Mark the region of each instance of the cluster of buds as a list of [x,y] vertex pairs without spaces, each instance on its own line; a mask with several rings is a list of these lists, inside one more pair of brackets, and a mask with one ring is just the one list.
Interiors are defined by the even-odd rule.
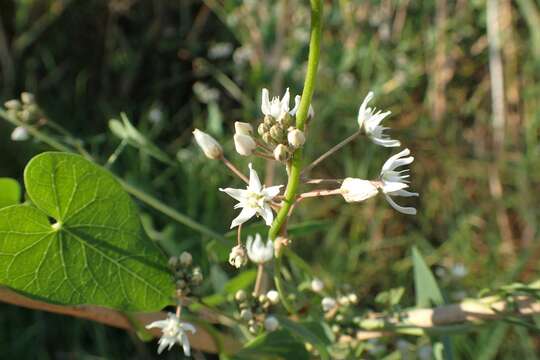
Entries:
[[330,322],[332,331],[337,336],[351,336],[357,331],[360,319],[360,317],[355,316],[355,307],[358,303],[358,296],[354,293],[348,293],[350,294],[341,295],[336,298],[328,297],[324,297],[321,302],[322,307],[325,314],[325,318]]
[[[6,101],[4,105],[9,116],[19,121],[29,125],[35,125],[44,121],[44,115],[36,102],[33,94],[28,92],[22,92],[19,99],[14,99]],[[27,129],[23,125],[15,128],[11,135],[12,141],[23,141],[28,139],[29,135]]]
[[279,322],[277,318],[271,314],[271,310],[280,302],[279,293],[275,290],[270,290],[265,294],[257,295],[252,293],[250,297],[243,289],[236,292],[235,297],[238,307],[239,315],[239,319],[247,324],[249,331],[254,334],[259,333],[263,328],[267,331],[275,331],[279,326]]
[[193,261],[192,256],[189,252],[184,252],[179,256],[172,256],[169,260],[169,266],[174,275],[176,287],[176,296],[179,298],[185,297],[193,292],[194,288],[198,287],[203,282],[203,277],[200,267],[193,267]]

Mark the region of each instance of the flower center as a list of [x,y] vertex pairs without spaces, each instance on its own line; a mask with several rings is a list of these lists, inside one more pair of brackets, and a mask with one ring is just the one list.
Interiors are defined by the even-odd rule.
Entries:
[[250,192],[247,197],[247,205],[251,208],[257,208],[261,207],[261,201],[264,200],[264,195],[260,193],[254,192]]

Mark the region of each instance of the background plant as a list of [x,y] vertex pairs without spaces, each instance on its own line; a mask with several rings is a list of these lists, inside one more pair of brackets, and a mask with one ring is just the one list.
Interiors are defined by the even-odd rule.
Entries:
[[[317,111],[317,120],[310,129],[310,137],[324,150],[354,130],[354,114],[361,96],[372,86],[379,95],[376,105],[393,110],[392,126],[418,157],[413,167],[415,189],[422,193],[417,218],[399,217],[379,199],[359,206],[340,207],[337,214],[336,199],[309,208],[309,219],[319,219],[297,227],[295,249],[322,279],[349,284],[359,292],[360,306],[379,309],[374,300],[381,291],[404,286],[404,304],[412,304],[411,260],[406,255],[413,243],[421,248],[448,298],[475,294],[484,287],[493,288],[516,280],[529,281],[536,277],[537,200],[538,176],[537,42],[538,8],[533,2],[498,2],[501,28],[505,106],[504,146],[495,151],[492,112],[485,2],[341,2],[326,5],[325,29],[318,90],[313,104]],[[181,3],[42,1],[1,3],[2,30],[8,46],[2,48],[2,82],[4,99],[14,98],[22,90],[34,91],[46,115],[83,139],[86,149],[104,164],[122,140],[107,135],[107,121],[125,110],[139,130],[162,148],[175,165],[153,160],[149,152],[126,146],[110,169],[176,208],[212,229],[225,229],[228,224],[220,210],[229,202],[212,189],[230,181],[227,173],[208,163],[190,141],[193,126],[208,128],[232,152],[232,121],[254,119],[258,114],[257,92],[272,80],[274,91],[280,91],[285,83],[301,87],[309,18],[308,9],[291,0],[268,4],[227,2]],[[1,346],[23,357],[31,340],[33,353],[86,351],[112,357],[134,352],[132,342],[122,333],[115,333],[114,341],[107,341],[112,330],[71,320],[72,328],[57,338],[42,329],[57,317],[3,306]],[[216,266],[214,261],[227,256],[217,241],[173,221],[147,206],[142,209],[147,232],[175,254],[189,249],[211,279],[205,293],[219,293],[223,279],[233,274],[227,266]],[[534,331],[503,324],[453,338],[458,356],[534,356]],[[360,178],[376,171],[382,159],[366,141],[345,149],[340,156],[316,169],[319,175],[334,175],[341,169]],[[12,127],[2,123],[3,153],[11,156],[1,164],[2,176],[19,177],[26,160],[45,147],[34,142],[14,143],[7,141]],[[384,343],[384,355],[399,345],[394,340]],[[308,146],[306,156],[313,158],[320,149]],[[300,208],[296,216],[299,222],[308,215]]]

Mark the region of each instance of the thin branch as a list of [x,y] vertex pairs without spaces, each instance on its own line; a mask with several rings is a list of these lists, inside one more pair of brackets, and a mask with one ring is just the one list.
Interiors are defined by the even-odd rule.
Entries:
[[342,148],[346,145],[354,140],[359,136],[361,135],[361,131],[359,130],[353,134],[342,141],[333,147],[323,154],[309,165],[303,169],[302,173],[302,177],[306,175],[310,171],[330,156]]
[[249,179],[237,168],[228,160],[223,156],[221,159],[226,166],[237,176],[246,183],[249,184]]

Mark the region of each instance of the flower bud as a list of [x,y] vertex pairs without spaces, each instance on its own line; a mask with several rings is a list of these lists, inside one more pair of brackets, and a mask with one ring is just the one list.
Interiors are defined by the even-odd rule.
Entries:
[[251,155],[253,151],[257,146],[257,145],[252,137],[248,135],[235,134],[234,137],[235,148],[236,150],[240,155],[247,156]]
[[235,122],[235,132],[236,134],[245,135],[251,135],[253,132],[253,128],[251,124],[243,122]]
[[33,94],[28,92],[22,92],[21,95],[21,99],[24,104],[28,104],[27,105],[35,102],[35,98]]
[[321,292],[324,288],[324,284],[323,283],[320,279],[316,278],[314,278],[311,282],[311,287],[312,291],[317,293]]
[[279,326],[279,321],[273,316],[269,316],[265,319],[264,324],[265,330],[269,331],[270,332],[277,330],[277,329]]
[[179,260],[177,256],[171,256],[168,261],[168,264],[171,269],[176,269],[179,263]]
[[264,303],[269,299],[267,298],[266,294],[262,294],[260,295],[259,295],[258,299],[259,303],[263,304]]
[[235,294],[235,299],[236,301],[241,302],[246,300],[247,296],[246,292],[243,290],[238,290]]
[[30,137],[28,131],[25,127],[19,126],[12,131],[11,136],[11,140],[14,141],[25,141],[29,139]]
[[288,134],[287,138],[290,145],[295,148],[298,148],[304,145],[305,141],[305,136],[303,132],[302,131],[295,128],[290,128],[288,132]]
[[326,298],[323,298],[321,303],[322,305],[323,310],[326,312],[330,311],[332,309],[337,306],[335,299],[328,297],[324,297]]
[[284,141],[285,133],[282,127],[276,124],[271,127],[269,132],[272,139],[279,143],[282,142],[283,139]]
[[269,132],[267,132],[261,135],[264,142],[268,144],[271,144],[273,141],[272,137],[271,137]]
[[245,249],[242,245],[238,245],[234,247],[233,247],[229,255],[229,263],[237,269],[246,264],[247,264],[248,260]]
[[266,295],[269,301],[274,305],[278,303],[279,303],[279,293],[275,290],[269,290]]
[[11,100],[9,100],[4,103],[5,108],[9,110],[18,110],[21,108],[21,104],[19,100],[13,99]]
[[282,144],[278,144],[280,145],[277,145],[273,152],[274,156],[274,158],[278,161],[284,161],[288,159],[289,153],[289,152],[286,146]]
[[189,267],[192,263],[192,256],[190,253],[186,252],[182,252],[181,256],[180,254],[179,260],[180,264],[184,267]]
[[274,125],[275,124],[275,120],[272,116],[268,115],[267,114],[264,118],[263,122],[266,126],[270,127]]
[[247,321],[251,320],[253,317],[252,311],[248,309],[244,309],[240,312],[240,316],[242,320]]
[[193,134],[197,143],[204,153],[207,158],[212,159],[220,159],[223,155],[223,150],[219,143],[211,136],[197,129],[193,130]]
[[258,132],[260,136],[262,136],[269,131],[270,127],[269,127],[264,123],[260,123],[258,127]]
[[197,267],[193,269],[192,277],[191,279],[194,284],[195,285],[199,285],[203,280],[203,276],[201,272],[200,268]]
[[350,305],[350,301],[348,297],[346,296],[340,296],[338,300],[339,304],[343,306],[347,306]]
[[282,125],[283,128],[288,128],[290,125],[292,121],[292,119],[291,115],[287,112],[286,112],[282,114],[280,118],[277,119],[277,122]]
[[348,298],[351,304],[357,304],[358,302],[358,296],[356,294],[352,293],[348,295]]

